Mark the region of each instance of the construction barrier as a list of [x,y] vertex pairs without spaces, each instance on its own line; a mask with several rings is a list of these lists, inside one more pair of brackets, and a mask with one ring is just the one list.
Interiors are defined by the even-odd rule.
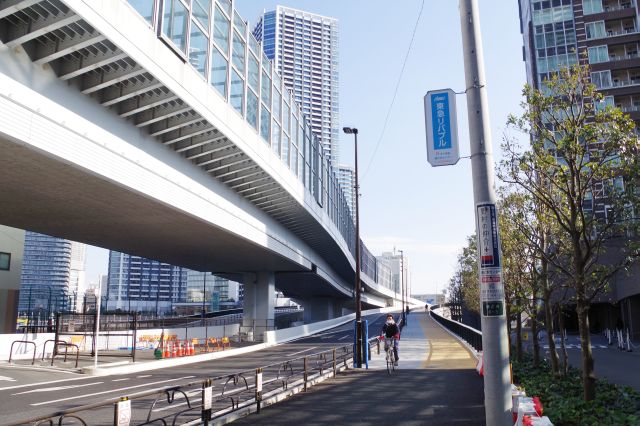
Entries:
[[478,354],[478,361],[476,366],[476,370],[481,377],[484,375],[483,360],[483,354],[484,353],[480,352]]
[[542,416],[543,412],[543,407],[538,397],[527,397],[525,392],[512,384],[512,411],[514,426],[553,426],[553,424],[548,417]]

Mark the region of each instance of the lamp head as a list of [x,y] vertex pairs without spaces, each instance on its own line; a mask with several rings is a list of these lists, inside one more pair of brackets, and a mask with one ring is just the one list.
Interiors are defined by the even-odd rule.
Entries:
[[343,132],[347,134],[358,134],[358,130],[357,128],[343,127]]

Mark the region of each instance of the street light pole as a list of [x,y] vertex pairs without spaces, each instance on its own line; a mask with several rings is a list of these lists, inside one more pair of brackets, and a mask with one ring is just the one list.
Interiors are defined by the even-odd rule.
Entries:
[[[460,0],[459,8],[461,25],[469,126],[470,150],[476,220],[477,228],[480,228],[480,218],[485,224],[482,229],[477,229],[481,313],[486,425],[491,426],[500,426],[513,424],[511,412],[512,400],[509,367],[508,341],[504,303],[504,292],[502,286],[502,275],[500,265],[501,253],[498,239],[496,199],[493,187],[494,183],[491,132],[489,124],[489,114],[478,7],[477,0]],[[480,257],[483,251],[480,238],[483,234],[494,243],[484,245],[491,248],[491,262],[483,263]],[[487,275],[486,284],[482,278]],[[482,207],[482,218],[479,212]]]
[[354,185],[355,195],[355,248],[356,272],[355,277],[356,307],[356,358],[355,367],[361,367],[363,359],[362,354],[362,345],[363,335],[361,315],[361,288],[360,265],[360,245],[359,222],[359,192],[358,169],[358,150],[357,146],[358,128],[343,127],[344,134],[354,134],[355,166],[355,181]]
[[400,252],[401,256],[400,274],[401,276],[402,299],[402,322],[403,328],[406,324],[405,303],[406,305],[405,298],[406,294],[404,276],[404,251],[399,249],[398,251]]

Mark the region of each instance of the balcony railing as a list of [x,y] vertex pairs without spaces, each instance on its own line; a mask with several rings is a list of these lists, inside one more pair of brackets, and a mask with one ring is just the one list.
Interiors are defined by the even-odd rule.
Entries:
[[623,112],[627,113],[632,112],[636,112],[640,111],[640,106],[632,105],[634,106],[623,106],[618,108]]
[[640,56],[638,53],[632,53],[634,54],[614,55],[609,56],[609,61],[619,61],[632,59],[637,58],[639,58]]
[[[638,32],[636,28],[633,28],[629,29],[625,29],[617,31],[611,31],[607,30],[606,33],[605,37],[614,37],[623,35],[634,34]],[[602,38],[600,37],[593,37],[596,38]]]
[[620,10],[629,9],[635,7],[635,3],[633,2],[630,2],[622,4],[606,5],[603,7],[605,12],[610,12]]
[[640,85],[640,80],[638,79],[634,79],[632,80],[625,80],[616,82],[612,82],[612,83],[610,87],[618,88],[616,87],[626,87]]

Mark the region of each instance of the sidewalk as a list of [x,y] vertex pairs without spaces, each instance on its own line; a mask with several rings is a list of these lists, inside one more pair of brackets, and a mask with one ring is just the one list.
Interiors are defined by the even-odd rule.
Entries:
[[475,360],[468,351],[424,312],[416,312],[409,315],[408,324],[403,331],[400,346],[400,364],[392,375],[387,374],[384,354],[373,354],[369,370],[349,370],[285,401],[263,409],[260,414],[252,414],[233,423],[243,425],[325,425],[329,424],[372,425],[484,425],[483,382],[475,371]]
[[[640,348],[636,348],[633,352],[622,351],[617,348],[615,340],[611,346],[601,334],[591,334],[592,351],[594,362],[594,369],[596,377],[605,379],[611,383],[623,386],[629,386],[640,392],[640,374],[629,374],[629,372],[637,370],[640,360]],[[579,336],[570,334],[565,342],[569,359],[569,364],[578,369],[582,369],[581,358],[581,348]],[[543,335],[540,340],[541,350],[545,357],[549,358],[548,351],[547,337]],[[530,337],[530,333],[528,333],[528,339],[524,341],[526,350],[532,352]],[[557,353],[561,356],[560,338],[555,338]],[[633,344],[638,346],[637,341]]]

